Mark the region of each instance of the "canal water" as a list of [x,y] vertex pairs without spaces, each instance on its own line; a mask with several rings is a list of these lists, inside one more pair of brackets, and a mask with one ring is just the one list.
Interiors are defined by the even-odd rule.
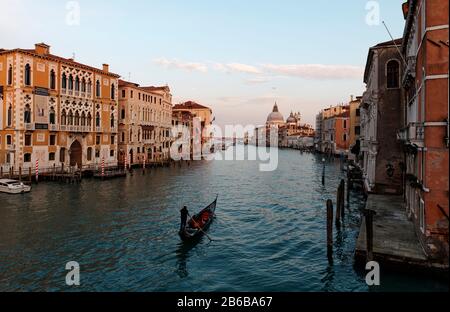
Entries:
[[[353,266],[353,253],[360,222],[359,210],[363,205],[361,197],[353,193],[342,229],[336,233],[333,264],[329,264],[326,254],[326,216],[325,201],[330,198],[335,201],[336,189],[343,174],[338,160],[326,161],[326,187],[321,186],[322,157],[291,150],[280,150],[278,169],[273,172],[260,172],[258,161],[212,161],[192,162],[190,166],[152,169],[143,175],[141,170],[135,170],[133,176],[104,182],[85,180],[79,185],[48,183],[35,185],[31,194],[15,196],[0,194],[0,291],[327,291],[448,291],[448,286],[443,282],[427,278],[415,278],[406,274],[385,273],[382,269],[381,286],[377,289],[369,289],[365,282],[364,272],[357,272]],[[219,193],[216,219],[209,230],[212,242],[205,237],[196,245],[183,245],[176,234],[179,228],[179,209],[186,204],[192,213],[213,201]],[[81,268],[81,286],[72,288],[65,285],[66,265],[70,261],[77,261]]]

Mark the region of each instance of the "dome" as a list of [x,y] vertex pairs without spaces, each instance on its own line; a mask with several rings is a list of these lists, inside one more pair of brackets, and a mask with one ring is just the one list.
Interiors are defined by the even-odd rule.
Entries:
[[270,114],[269,115],[267,119],[267,123],[272,124],[279,124],[284,123],[284,119],[283,115],[279,112],[277,104],[275,102],[275,105],[273,109],[273,112]]
[[286,123],[291,124],[296,124],[297,122],[297,120],[292,112],[291,113],[286,122]]

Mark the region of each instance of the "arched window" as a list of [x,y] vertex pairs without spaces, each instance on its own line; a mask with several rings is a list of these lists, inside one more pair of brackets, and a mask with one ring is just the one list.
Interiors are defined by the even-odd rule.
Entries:
[[81,87],[81,92],[86,92],[86,82],[85,78],[82,78]]
[[81,126],[86,126],[86,117],[84,112],[82,112],[81,117]]
[[80,80],[78,76],[77,76],[75,80],[75,91],[80,91]]
[[90,128],[91,124],[92,118],[90,113],[88,113],[87,118],[87,126],[89,126]]
[[100,127],[100,115],[98,111],[96,114],[96,122],[95,120],[96,127]]
[[56,123],[55,116],[55,111],[53,107],[50,108],[49,116],[49,120],[50,124],[54,125]]
[[61,125],[66,125],[67,121],[66,117],[66,113],[65,109],[63,109],[61,115]]
[[399,62],[395,60],[392,60],[387,63],[387,88],[392,89],[401,87],[400,86],[400,67]]
[[12,65],[10,65],[8,71],[8,85],[12,85],[12,81],[13,69]]
[[63,73],[61,83],[61,87],[62,89],[66,89],[67,87],[67,77],[65,73]]
[[29,104],[28,103],[25,107],[24,114],[24,123],[28,123],[27,124],[31,123],[31,109]]
[[68,84],[68,88],[69,90],[73,90],[73,76],[71,75],[69,75]]
[[114,100],[115,98],[115,86],[113,83],[111,86],[111,99]]
[[74,120],[74,124],[75,126],[79,126],[80,122],[80,116],[78,111],[76,111]]
[[92,84],[91,79],[89,79],[87,85],[87,92],[90,93],[92,92]]
[[24,78],[24,82],[26,86],[30,86],[31,84],[31,66],[28,64],[26,64],[25,69]]
[[68,117],[68,125],[71,126],[73,125],[73,114],[71,110],[69,110]]
[[114,112],[113,114],[112,112],[110,120],[110,124],[111,128],[114,128],[115,126]]
[[50,73],[50,89],[55,90],[56,88],[56,80],[55,71],[52,69]]
[[12,107],[13,106],[9,105],[7,115],[7,124],[8,126],[12,126]]
[[96,97],[100,97],[101,90],[100,89],[101,87],[100,82],[98,79],[96,82]]

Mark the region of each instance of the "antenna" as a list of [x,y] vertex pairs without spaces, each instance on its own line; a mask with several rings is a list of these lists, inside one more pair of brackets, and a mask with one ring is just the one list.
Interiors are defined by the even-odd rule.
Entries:
[[404,63],[404,65],[407,65],[407,63],[403,56],[403,55],[400,50],[397,44],[396,44],[394,39],[385,22],[383,20],[382,22],[383,24],[392,40],[392,41],[396,48],[399,54],[402,59],[402,60]]

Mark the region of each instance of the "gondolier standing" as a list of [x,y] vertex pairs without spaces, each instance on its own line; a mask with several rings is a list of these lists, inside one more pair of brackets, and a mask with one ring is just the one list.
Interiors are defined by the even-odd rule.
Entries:
[[184,232],[185,230],[188,217],[189,213],[188,210],[186,206],[185,206],[181,209],[180,213],[181,215],[181,219],[180,232]]

